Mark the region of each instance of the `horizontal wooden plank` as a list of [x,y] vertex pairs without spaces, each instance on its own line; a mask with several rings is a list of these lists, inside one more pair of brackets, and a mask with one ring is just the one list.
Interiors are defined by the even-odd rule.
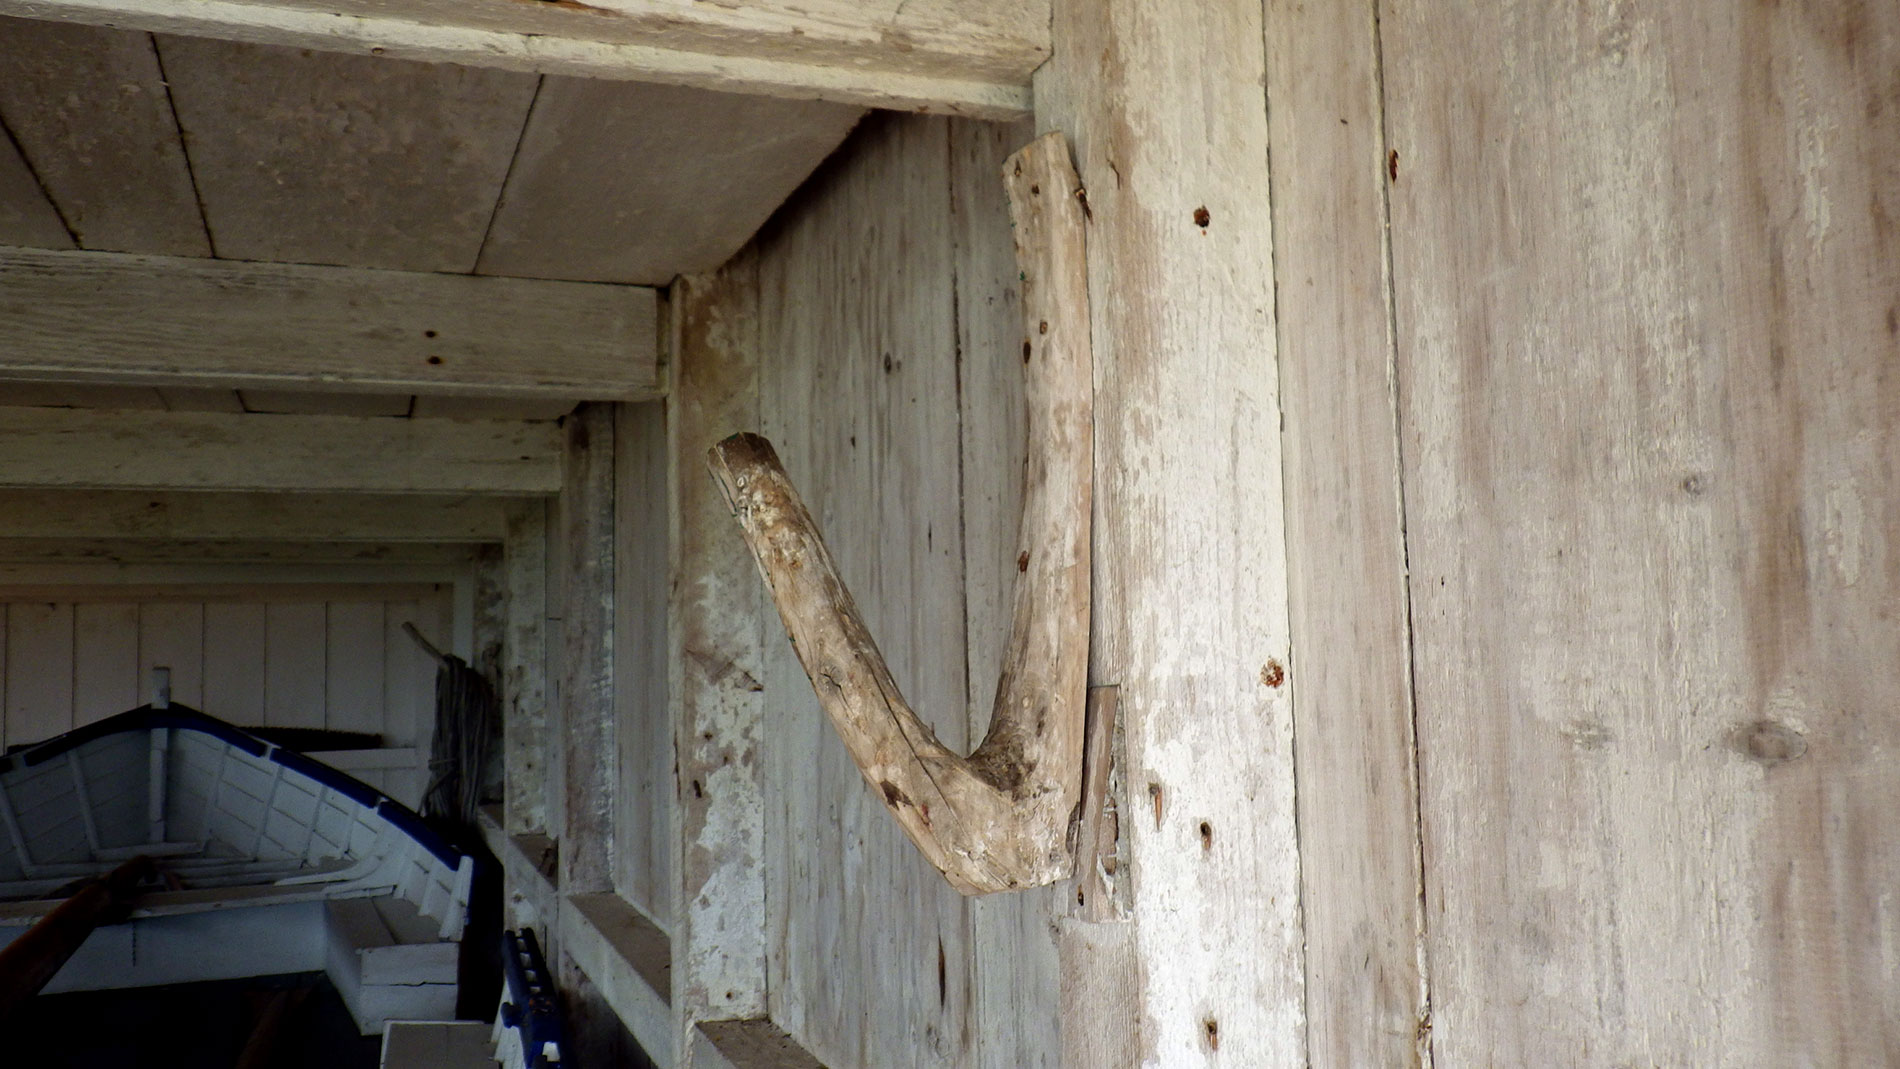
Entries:
[[657,398],[656,293],[641,287],[300,265],[231,262],[93,252],[0,248],[0,335],[8,340],[0,359],[0,379],[211,387],[618,400]]
[[523,4],[512,0],[342,0],[315,8],[286,0],[0,0],[0,14],[508,70],[688,85],[727,91],[996,118],[1021,118],[1031,110],[1029,76],[1048,54],[1050,12],[1047,0],[758,0],[743,4],[679,3],[674,0],[598,0],[594,3]]
[[71,571],[50,573],[43,567],[0,562],[0,603],[86,604],[104,602],[241,604],[326,601],[376,601],[433,598],[440,593],[435,583],[378,582],[364,575],[279,577],[253,582],[207,581],[201,571],[194,577],[188,569],[152,568],[133,572],[125,582],[116,581],[122,573]]
[[571,895],[560,905],[560,946],[596,986],[633,1037],[659,1066],[672,1065],[670,989],[671,948],[665,934],[628,902],[611,892]]
[[39,490],[0,490],[0,537],[67,540],[93,538],[138,539],[185,542],[219,541],[268,541],[390,543],[501,542],[506,531],[505,503],[491,497],[167,492]]
[[708,1021],[694,1031],[692,1064],[698,1069],[823,1069],[821,1063],[806,1051],[791,1037],[767,1019]]
[[380,564],[471,565],[478,559],[479,545],[449,542],[428,543],[414,542],[383,544],[364,542],[223,541],[86,538],[0,538],[0,561],[61,563],[104,562],[117,564],[186,563],[291,564]]
[[64,409],[0,408],[0,488],[169,489],[536,495],[557,493],[561,486],[561,444],[558,424],[541,422],[440,421],[322,416],[273,416],[206,413],[123,413]]

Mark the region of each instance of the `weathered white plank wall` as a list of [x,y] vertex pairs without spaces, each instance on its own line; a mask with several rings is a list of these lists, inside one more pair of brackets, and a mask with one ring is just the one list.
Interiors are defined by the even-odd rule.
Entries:
[[1037,75],[1037,125],[1071,135],[1093,214],[1089,246],[1097,387],[1095,589],[1092,683],[1119,684],[1130,807],[1123,824],[1132,853],[1133,921],[1139,954],[1132,1006],[1102,1007],[1087,1027],[1134,1029],[1142,1061],[1162,1065],[1299,1065],[1305,1060],[1304,971],[1295,824],[1291,702],[1272,669],[1289,658],[1273,273],[1268,190],[1265,45],[1261,3],[1235,0],[1063,0],[1055,5],[1055,56]]
[[[0,601],[6,656],[0,662],[0,696],[5,711],[0,746],[32,743],[148,702],[150,667],[169,666],[174,700],[243,726],[307,727],[379,733],[391,748],[420,748],[423,764],[433,725],[435,666],[399,628],[408,620],[445,647],[451,630],[449,595],[420,599],[405,591],[375,600],[298,601],[279,590],[272,598],[246,600],[240,592],[228,600]],[[419,797],[424,770],[418,767],[356,772],[358,776],[413,803]]]
[[1420,872],[1404,550],[1386,260],[1385,164],[1374,1],[1320,4],[1272,0],[1266,6],[1272,197],[1285,458],[1291,663],[1268,666],[1263,681],[1292,690],[1310,1065],[1342,1068],[1418,1064],[1429,1036],[1421,955]]
[[[812,510],[871,630],[911,703],[950,747],[967,743],[954,260],[950,210],[949,142],[944,121],[874,118],[760,242],[762,421]],[[775,617],[765,647],[767,887],[771,1016],[828,1065],[954,1065],[972,1046],[969,909],[885,815],[823,715]]]
[[664,406],[651,403],[615,407],[613,695],[617,774],[614,820],[614,889],[663,930],[670,930],[674,913],[673,855],[674,738],[668,696],[668,552],[667,447]]
[[1891,4],[1512,4],[1469,0],[1451,4],[1382,3],[1407,528],[1414,608],[1433,1046],[1438,1065],[1873,1065],[1900,1062],[1899,955],[1899,721],[1900,487],[1900,248],[1900,9]]

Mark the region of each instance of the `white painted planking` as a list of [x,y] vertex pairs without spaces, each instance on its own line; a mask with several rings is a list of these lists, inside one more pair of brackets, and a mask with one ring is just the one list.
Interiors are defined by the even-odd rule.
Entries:
[[385,724],[386,646],[388,642],[384,601],[349,602],[331,601],[326,606],[324,727],[333,730],[381,733]]
[[614,708],[618,768],[614,826],[614,888],[663,930],[671,933],[675,909],[672,848],[675,763],[671,710],[668,699],[668,570],[667,437],[664,405],[616,405],[614,444]]
[[[949,142],[946,120],[875,116],[760,239],[760,336],[773,346],[762,366],[762,422],[821,528],[864,617],[906,695],[947,746],[967,753],[968,731],[963,628],[940,625],[959,616],[963,595]],[[968,907],[889,819],[826,721],[777,622],[767,624],[764,675],[771,731],[765,750],[770,1016],[827,1065],[955,1065],[972,1030]]]
[[149,674],[152,668],[162,666],[169,669],[172,701],[203,710],[204,704],[204,647],[206,606],[201,603],[179,602],[145,602],[140,605],[138,667],[142,674],[140,704],[151,701]]
[[[1003,159],[1035,138],[1032,124],[985,124],[956,119],[947,125],[951,154],[950,187],[954,222],[957,348],[968,738],[981,739],[987,729],[1012,623],[1026,457],[1019,267],[1015,257],[1002,177]],[[985,1066],[1053,1066],[1060,1065],[1062,1022],[1058,1004],[1060,969],[1053,920],[1069,892],[1066,880],[1050,887],[970,899],[973,974],[973,1064]]]
[[1595,4],[1563,9],[1478,3],[1381,5],[1407,530],[1411,565],[1434,1059],[1440,1064],[1874,1065],[1900,1059],[1894,973],[1896,922],[1899,690],[1886,666],[1899,657],[1899,442],[1900,262],[1896,255],[1900,11],[1891,5],[1693,7]]
[[0,19],[0,113],[80,248],[203,257],[212,253],[200,215],[188,163],[151,36],[142,32],[12,18]]
[[326,605],[322,602],[279,602],[265,606],[264,724],[275,727],[321,728],[325,726],[326,650]]
[[670,290],[673,388],[667,401],[671,576],[668,682],[677,763],[674,808],[678,902],[672,920],[675,1057],[688,1064],[696,1021],[760,1017],[766,1013],[766,830],[763,790],[768,750],[761,646],[766,622],[762,588],[715,484],[701,461],[711,447],[736,429],[760,426],[758,251],[750,244],[716,273],[679,279]]
[[608,8],[526,7],[501,0],[413,0],[394,6],[354,0],[322,12],[270,0],[9,0],[0,12],[338,52],[595,78],[657,82],[796,99],[826,99],[862,105],[951,112],[982,117],[1020,118],[1030,110],[1029,74],[1048,55],[1049,7],[1045,0],[1003,0],[858,3],[854,0],[684,7],[661,0],[617,0]]
[[0,539],[130,539],[172,542],[433,543],[498,543],[505,533],[506,502],[496,498],[434,495],[357,495],[41,490],[0,490]]
[[1305,1062],[1304,963],[1295,813],[1292,708],[1284,687],[1271,687],[1271,663],[1289,660],[1268,170],[1263,11],[1257,0],[1064,2],[1056,4],[1054,56],[1036,75],[1037,125],[1070,134],[1094,218],[1089,235],[1097,391],[1094,683],[1119,685],[1126,779],[1140,811],[1123,823],[1130,852],[1139,981],[1133,1005],[1102,1006],[1096,1019],[1075,1025],[1106,1032],[1136,1028],[1143,1063],[1293,1065]]
[[838,144],[862,115],[861,109],[815,101],[783,100],[662,85],[551,77],[542,82],[477,267],[482,274],[665,285],[678,274],[708,271],[724,263]]
[[460,273],[473,269],[537,82],[523,74],[186,37],[157,38],[181,126],[192,145],[192,172],[218,254],[235,259],[332,264]]
[[[0,249],[0,324],[10,339],[0,378],[94,384],[59,386],[66,399],[35,402],[109,407],[113,395],[98,383],[146,383],[170,390],[224,388],[214,399],[181,405],[150,389],[137,407],[353,415],[406,415],[414,393],[470,393],[505,400],[642,399],[657,395],[655,293],[646,288],[346,267],[234,262],[96,252]],[[21,404],[21,385],[8,385],[0,396]]]
[[266,605],[251,603],[207,603],[204,607],[203,693],[205,702],[202,711],[241,726],[265,725]]
[[132,421],[110,412],[0,407],[0,488],[61,487],[83,489],[181,489],[263,491],[311,490],[380,493],[475,493],[511,495],[552,493],[559,488],[558,432],[550,423],[426,421],[320,416],[236,416],[208,413],[150,413]]
[[[72,728],[74,611],[71,603],[21,602],[8,605],[5,694],[6,738],[9,746],[42,741]],[[28,666],[45,666],[51,670],[29,670]]]
[[1267,6],[1269,124],[1276,160],[1272,190],[1287,501],[1292,659],[1274,674],[1293,697],[1310,1065],[1320,1066],[1429,1064],[1429,1013],[1425,987],[1409,632],[1386,261],[1386,167],[1374,3],[1310,4],[1272,0]]
[[144,680],[139,668],[139,604],[123,602],[99,602],[74,606],[74,643],[71,670],[73,682],[72,726],[80,727],[144,704]]
[[55,249],[70,249],[75,246],[72,237],[11,137],[0,130],[0,244]]

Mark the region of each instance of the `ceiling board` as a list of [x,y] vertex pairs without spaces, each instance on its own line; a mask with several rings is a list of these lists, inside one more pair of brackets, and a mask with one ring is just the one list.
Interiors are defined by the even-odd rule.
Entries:
[[485,274],[664,285],[678,274],[712,269],[725,261],[842,140],[864,112],[852,106],[728,94],[674,86],[547,77],[536,102],[478,267]]
[[73,247],[71,237],[34,175],[10,138],[0,134],[0,244],[44,248],[69,249]]
[[150,36],[144,33],[8,18],[0,20],[0,113],[31,166],[83,249],[199,256],[210,254],[183,150]]
[[312,415],[380,416],[405,417],[409,414],[412,402],[411,395],[248,390],[239,391],[245,410],[254,413]]
[[410,415],[414,418],[444,418],[470,420],[503,419],[528,420],[554,420],[569,414],[579,404],[579,399],[534,399],[420,395],[415,397]]
[[23,382],[0,382],[0,405],[17,406],[103,409],[163,410],[165,405],[153,387],[105,385]]
[[198,387],[156,387],[167,411],[194,411],[219,412],[236,414],[245,412],[244,405],[236,390]]
[[157,40],[189,146],[208,225],[220,255],[240,259],[454,272],[472,271],[535,90],[536,76],[204,39],[161,36]]

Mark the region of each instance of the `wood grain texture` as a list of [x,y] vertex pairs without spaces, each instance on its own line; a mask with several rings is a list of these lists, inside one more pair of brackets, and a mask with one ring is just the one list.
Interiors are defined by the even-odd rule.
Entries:
[[561,729],[554,749],[562,755],[562,810],[559,888],[568,895],[612,890],[616,846],[613,821],[620,782],[614,695],[615,574],[614,503],[615,489],[614,406],[584,405],[565,422],[564,484],[560,501],[560,612],[562,628],[560,691]]
[[504,553],[506,619],[503,674],[504,828],[512,834],[548,829],[546,767],[549,744],[546,736],[547,708],[547,536],[546,509],[541,501],[515,503],[509,508]]
[[816,101],[780,100],[674,86],[555,77],[544,81],[527,124],[478,264],[482,274],[665,285],[678,274],[712,271],[728,260],[770,214],[842,140],[862,114],[862,109]]
[[1303,962],[1294,805],[1291,702],[1262,678],[1289,656],[1271,256],[1262,10],[1258,3],[1078,1],[1057,4],[1055,55],[1037,76],[1038,126],[1071,134],[1095,220],[1088,239],[1096,339],[1098,536],[1093,683],[1120,685],[1129,793],[1153,804],[1127,823],[1140,979],[1135,1005],[1107,1006],[1080,1027],[1123,1028],[1136,1015],[1142,1062],[1175,1066],[1212,1064],[1287,1065],[1304,1061]]
[[734,533],[722,496],[700,462],[707,449],[737,428],[761,424],[758,252],[749,245],[715,274],[680,278],[671,289],[673,388],[668,400],[671,571],[669,687],[674,713],[677,903],[673,932],[676,1053],[682,1064],[694,1064],[692,1027],[699,1021],[762,1017],[766,1013],[767,911],[765,779],[770,743],[763,668],[766,609],[745,545]]
[[[18,147],[10,136],[0,136],[0,245],[69,249],[75,247],[73,239]],[[4,124],[4,112],[0,112],[0,125]]]
[[202,257],[212,255],[161,65],[148,33],[5,17],[0,20],[0,114],[80,248]]
[[0,539],[126,539],[171,542],[252,541],[406,543],[500,543],[505,535],[506,502],[498,498],[459,496],[352,495],[43,490],[0,490]]
[[[334,414],[408,414],[410,393],[470,394],[494,397],[640,399],[658,396],[655,293],[646,288],[346,268],[223,262],[104,253],[0,249],[0,325],[11,342],[0,365],[0,378],[246,389],[241,405],[254,411],[304,411],[327,398],[298,391],[399,394],[370,411],[330,411]],[[150,390],[149,408],[171,407]],[[331,404],[358,404],[347,396]]]
[[[943,744],[961,750],[968,745],[962,627],[956,623],[963,592],[955,369],[954,248],[950,230],[948,140],[944,121],[874,117],[760,238],[760,335],[773,346],[761,367],[762,431],[779,444],[894,674]],[[789,645],[774,639],[765,648],[767,860],[770,1016],[826,1065],[956,1065],[973,1041],[968,908],[887,817],[827,724]]]
[[1892,458],[1900,454],[1900,266],[1892,222],[1900,212],[1900,10],[1885,4],[1752,5],[1717,12],[1666,5],[1586,4],[1558,9],[1478,3],[1383,5],[1402,424],[1414,619],[1435,1060],[1440,1064],[1872,1065],[1900,1060],[1900,1007],[1893,984],[1900,849],[1889,829],[1900,795],[1895,759],[1900,577],[1900,490]]
[[1069,838],[1081,788],[1088,639],[1092,395],[1083,211],[1065,137],[1051,133],[1012,154],[1003,167],[1022,286],[1025,342],[1021,346],[1028,442],[1013,617],[988,731],[968,758],[943,744],[906,701],[806,507],[767,439],[742,432],[715,445],[708,458],[815,693],[871,790],[880,793],[891,816],[953,887],[972,895],[1045,885],[1069,877],[1074,865]]
[[1309,1061],[1314,1066],[1415,1065],[1427,1060],[1428,1017],[1425,987],[1409,632],[1386,248],[1385,153],[1375,3],[1313,4],[1274,0],[1266,6],[1270,135],[1276,162],[1271,187],[1285,455],[1291,663],[1266,666],[1265,680],[1291,691],[1294,711]]
[[225,258],[450,272],[471,272],[537,84],[530,75],[445,65],[430,65],[190,37],[159,37],[158,41],[179,122],[191,148],[192,171],[217,253]]
[[[957,324],[967,712],[969,738],[980,738],[987,731],[1012,616],[1011,598],[1020,548],[1017,544],[1027,461],[1023,378],[1019,353],[1024,337],[1019,270],[1013,250],[1008,208],[999,174],[1007,156],[1034,138],[1031,123],[990,124],[958,119],[948,122]],[[1054,1003],[1060,969],[1051,920],[1068,889],[1059,883],[1051,888],[977,899],[970,903],[974,1028],[969,1056],[975,1065],[1023,1067],[1059,1065],[1062,1019]]]
[[0,13],[374,56],[592,78],[654,82],[796,99],[823,99],[864,106],[951,112],[989,118],[1019,118],[1030,110],[1029,75],[1048,54],[1049,6],[1042,0],[875,0],[777,0],[739,5],[678,5],[664,0],[612,0],[605,6],[524,5],[503,0],[351,0],[319,10],[266,0],[4,0]]
[[614,421],[614,488],[613,700],[617,749],[614,888],[663,931],[671,932],[675,908],[673,855],[674,733],[668,694],[668,525],[665,409],[657,403],[616,406]]
[[551,493],[560,487],[558,429],[548,423],[431,421],[317,416],[235,416],[207,413],[143,413],[136,422],[109,411],[0,408],[0,486],[19,488],[154,489],[464,493],[515,495]]

